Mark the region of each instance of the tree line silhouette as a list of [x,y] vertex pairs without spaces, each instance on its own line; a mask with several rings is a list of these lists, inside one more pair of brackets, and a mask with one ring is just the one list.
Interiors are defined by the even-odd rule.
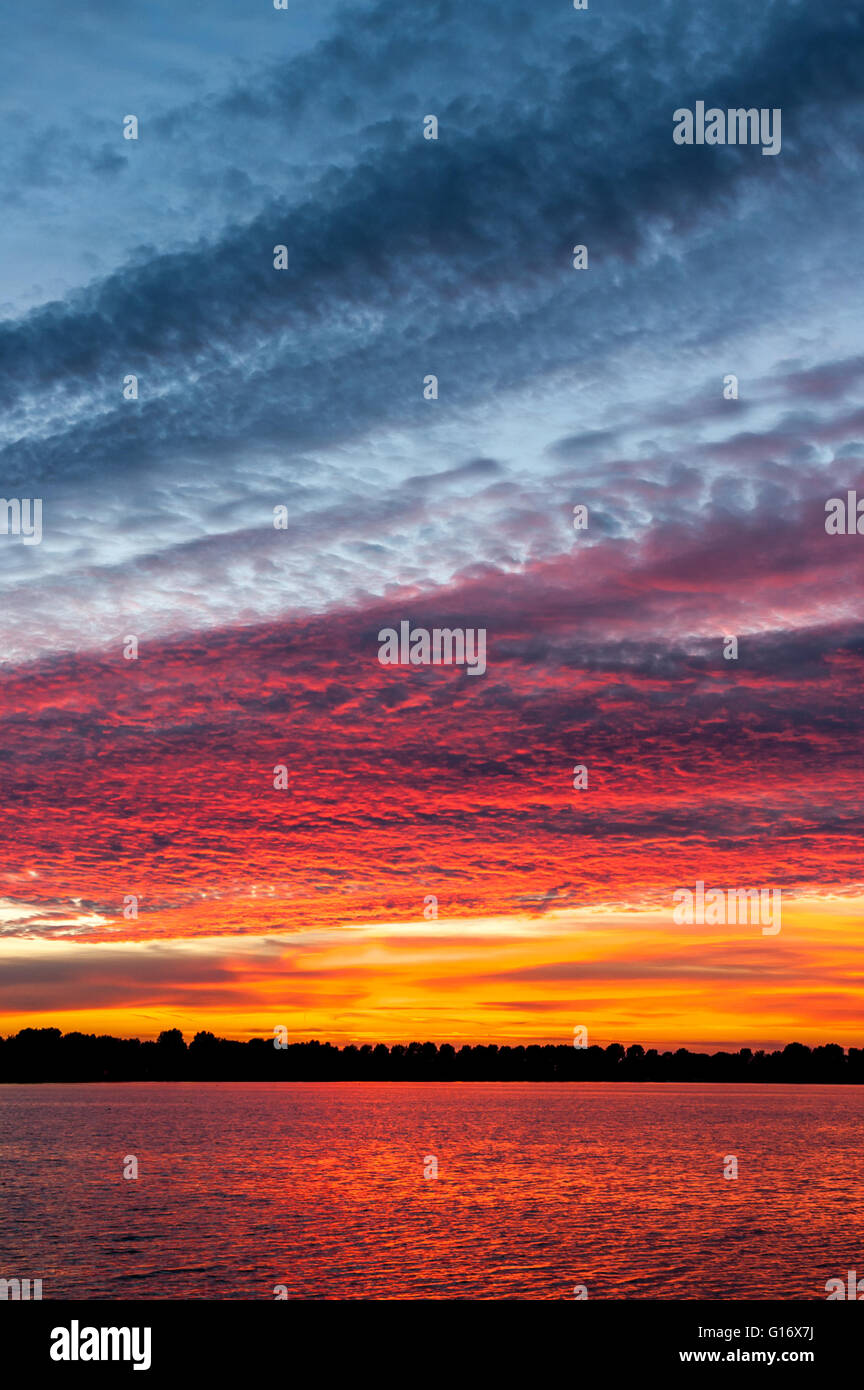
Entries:
[[218,1038],[208,1032],[198,1032],[188,1046],[179,1029],[163,1031],[155,1042],[62,1031],[56,1028],[25,1029],[0,1041],[0,1082],[241,1081],[613,1081],[864,1083],[864,1050],[831,1043],[813,1048],[794,1042],[777,1051],[696,1053],[683,1049],[661,1052],[637,1044],[579,1047],[567,1044],[437,1046],[433,1043],[337,1045],[314,1040],[277,1047],[273,1038],[255,1038],[245,1042]]

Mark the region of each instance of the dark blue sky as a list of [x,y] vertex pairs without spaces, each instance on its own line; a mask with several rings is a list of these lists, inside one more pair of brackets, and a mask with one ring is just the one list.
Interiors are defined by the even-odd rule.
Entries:
[[[577,13],[564,0],[295,6],[283,13],[265,4],[8,3],[1,17],[4,215],[0,229],[0,470],[4,495],[44,498],[43,544],[3,547],[8,660],[107,642],[129,629],[143,635],[341,606],[402,586],[449,582],[476,564],[511,573],[572,546],[571,504],[590,503],[594,524],[584,543],[669,529],[692,545],[708,527],[743,519],[771,530],[855,480],[862,455],[862,20],[852,5],[601,2]],[[672,142],[672,111],[696,101],[783,109],[783,153],[767,160],[757,148],[680,148]],[[589,270],[571,269],[573,244],[589,245]],[[289,532],[272,531],[273,506],[289,506]],[[722,378],[739,375],[740,401],[722,400]],[[122,400],[125,374],[139,376],[140,400]],[[122,140],[121,120],[138,115],[140,140]],[[273,271],[272,246],[289,247],[289,270]],[[439,141],[422,139],[422,117],[439,117]],[[439,376],[439,401],[423,401],[425,374]],[[762,611],[736,618],[743,630],[764,625]]]

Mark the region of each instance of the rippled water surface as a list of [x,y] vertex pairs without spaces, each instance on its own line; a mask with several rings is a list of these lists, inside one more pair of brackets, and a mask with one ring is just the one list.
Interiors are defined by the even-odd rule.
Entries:
[[[575,1284],[585,1284],[590,1298],[825,1299],[825,1281],[855,1268],[864,1276],[864,1203],[862,1199],[864,1088],[829,1086],[331,1083],[327,1084],[181,1084],[0,1086],[0,1277],[42,1278],[44,1298],[273,1298],[277,1284],[298,1298],[572,1298]],[[738,1181],[722,1177],[726,1154],[738,1157]],[[137,1156],[139,1179],[122,1177],[124,1156]],[[438,1178],[423,1178],[428,1156],[437,1158]]]

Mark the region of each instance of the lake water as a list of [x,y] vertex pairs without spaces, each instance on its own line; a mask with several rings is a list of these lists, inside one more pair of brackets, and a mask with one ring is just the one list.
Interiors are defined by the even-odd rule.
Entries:
[[[655,1084],[157,1084],[0,1086],[0,1277],[42,1278],[44,1299],[272,1299],[279,1284],[294,1298],[568,1299],[584,1283],[590,1298],[665,1299],[825,1299],[825,1280],[864,1270],[864,1087]],[[138,1180],[122,1178],[126,1155],[138,1157]],[[737,1156],[738,1180],[723,1177],[724,1156]],[[438,1178],[423,1178],[428,1157],[437,1159]]]

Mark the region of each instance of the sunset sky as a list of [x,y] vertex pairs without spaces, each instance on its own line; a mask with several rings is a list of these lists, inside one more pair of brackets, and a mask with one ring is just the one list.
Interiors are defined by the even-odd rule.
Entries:
[[[864,489],[864,88],[864,20],[844,5],[626,0],[577,12],[563,0],[315,3],[283,10],[219,0],[205,6],[12,3],[0,17],[3,218],[0,222],[0,493],[44,500],[42,543],[0,534],[0,1034],[35,1025],[149,1037],[167,1029],[360,1041],[566,1042],[584,1024],[592,1041],[701,1048],[863,1041],[864,536],[825,534],[825,501]],[[377,633],[406,619],[415,626],[487,629],[487,671],[379,665]],[[672,112],[695,103],[782,109],[782,150],[675,145]],[[674,925],[672,893],[699,880],[718,888],[781,888],[783,927]],[[588,245],[589,269],[573,270],[573,245]],[[588,789],[573,790],[573,765],[588,766]],[[575,504],[589,507],[588,529],[573,531]],[[127,374],[139,377],[139,400],[122,398]],[[121,134],[128,113],[141,122],[137,142]],[[274,270],[274,245],[288,246],[288,270]],[[439,139],[422,138],[427,114],[439,117]],[[739,378],[739,400],[723,399],[728,373]],[[439,399],[423,399],[426,375],[438,376]]]

